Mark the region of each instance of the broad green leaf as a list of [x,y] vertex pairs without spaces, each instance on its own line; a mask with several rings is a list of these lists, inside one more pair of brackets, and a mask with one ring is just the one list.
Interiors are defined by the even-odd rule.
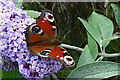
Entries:
[[102,41],[102,45],[103,45],[112,40],[114,40],[120,38],[120,36],[118,35],[116,36],[111,36],[111,37],[106,39]]
[[92,56],[94,60],[97,58],[98,52],[98,48],[97,44],[95,40],[88,31],[87,33],[88,37],[88,47]]
[[2,78],[14,78],[15,77],[15,73],[12,71],[8,71],[2,70]]
[[89,50],[88,45],[86,45],[80,57],[78,62],[77,67],[87,64],[94,62],[93,58]]
[[75,78],[99,78],[103,79],[104,78],[108,78],[113,76],[120,75],[120,71],[119,73],[120,69],[120,66],[119,68],[120,64],[113,62],[107,62],[103,61],[105,62],[96,62],[84,65],[76,68],[68,75],[66,79]]
[[26,11],[28,16],[32,17],[33,18],[38,18],[41,14],[42,13],[37,11],[31,10],[24,10],[22,11]]
[[96,28],[95,28],[86,21],[83,19],[79,17],[78,18],[83,24],[87,30],[98,43],[100,44],[100,34],[97,30]]
[[[79,18],[78,18],[83,24],[87,30],[98,43],[100,46],[101,44],[101,42],[106,39],[112,36],[114,28],[113,25],[112,21],[106,17],[95,12],[93,12],[90,17],[89,16],[88,22],[83,19]],[[104,47],[105,48],[108,44],[109,42],[105,44]]]
[[19,10],[22,4],[23,0],[18,0],[16,7],[17,8],[19,8]]
[[[89,18],[88,21],[88,23],[92,25],[92,28],[93,26],[100,35],[98,39],[99,40],[103,41],[104,40],[112,36],[114,28],[113,25],[112,21],[106,17],[102,15],[95,12],[93,12]],[[105,47],[109,44],[108,43],[103,46]],[[94,34],[95,34],[95,33],[94,32]]]
[[112,7],[115,15],[115,19],[120,29],[120,7],[119,7],[115,4],[111,4]]

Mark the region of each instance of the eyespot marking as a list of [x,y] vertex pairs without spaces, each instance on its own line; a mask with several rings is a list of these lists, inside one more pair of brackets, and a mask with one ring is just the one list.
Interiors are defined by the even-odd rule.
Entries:
[[44,34],[44,31],[36,24],[32,24],[29,29],[31,32],[42,35]]
[[41,50],[40,55],[47,56],[48,56],[50,52],[51,51],[47,49],[47,50],[42,51]]
[[48,15],[49,20],[50,19],[53,19],[53,16],[52,15]]
[[72,57],[70,56],[64,56],[64,62],[65,62],[67,66],[69,66],[74,64],[74,61]]
[[70,58],[65,58],[67,59],[65,60],[72,61],[72,59]]
[[45,18],[50,22],[54,22],[55,18],[54,20],[54,17],[51,12],[47,11],[45,11],[44,14]]

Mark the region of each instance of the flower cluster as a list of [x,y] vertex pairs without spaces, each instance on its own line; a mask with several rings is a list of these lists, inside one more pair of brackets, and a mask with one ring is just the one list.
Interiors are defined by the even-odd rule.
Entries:
[[[42,78],[51,74],[54,72],[56,72],[60,69],[62,68],[62,64],[58,61],[53,60],[49,58],[41,58],[35,55],[30,55],[30,53],[28,49],[27,48],[27,44],[25,40],[26,40],[25,33],[27,27],[32,24],[36,22],[36,20],[31,18],[28,16],[27,16],[26,12],[23,12],[22,9],[20,9],[16,8],[13,2],[7,1],[0,1],[0,54],[2,54],[3,62],[4,64],[4,60],[7,60],[8,64],[7,66],[1,66],[7,71],[8,71],[10,67],[10,63],[17,62],[19,66],[19,72],[26,78]],[[11,67],[10,71],[12,69]],[[6,68],[7,67],[7,70]]]
[[27,56],[26,62],[25,62],[21,64],[19,64],[19,70],[21,74],[25,74],[23,76],[26,78],[37,78],[41,77],[42,78],[46,76],[50,75],[54,72],[58,73],[57,72],[58,70],[62,68],[62,64],[58,61],[55,61],[49,58],[38,58],[38,56],[32,55],[28,57]]

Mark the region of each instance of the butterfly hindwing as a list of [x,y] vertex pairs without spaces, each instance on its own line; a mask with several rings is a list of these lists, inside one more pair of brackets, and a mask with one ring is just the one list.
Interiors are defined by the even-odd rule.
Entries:
[[64,62],[65,65],[71,67],[69,66],[74,66],[75,64],[74,60],[73,59],[70,55],[71,54],[67,54],[69,53],[63,48],[58,46],[57,47],[53,47],[51,50],[51,52],[49,54],[50,57],[54,58],[63,62]]

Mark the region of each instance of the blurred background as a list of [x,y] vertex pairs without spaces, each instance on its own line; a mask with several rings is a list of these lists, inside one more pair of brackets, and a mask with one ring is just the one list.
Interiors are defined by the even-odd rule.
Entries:
[[[24,10],[33,10],[41,12],[41,10],[48,9],[52,11],[54,16],[56,20],[57,32],[57,38],[63,42],[64,44],[68,44],[74,46],[81,47],[79,48],[84,48],[87,43],[87,35],[86,30],[82,24],[78,19],[78,17],[80,17],[86,20],[88,19],[88,18],[91,14],[94,11],[105,16],[106,16],[113,21],[114,27],[114,33],[119,32],[120,32],[120,30],[115,20],[113,11],[111,7],[110,6],[111,3],[99,2],[24,2],[23,4]],[[107,48],[106,47],[106,52],[109,53],[114,53],[119,52],[120,54],[120,39],[116,39],[118,40],[111,41]],[[69,69],[63,69],[59,70],[57,74],[55,75],[59,78],[66,78],[66,76],[70,73],[73,68]],[[76,63],[78,62],[79,57],[81,54],[81,52],[75,50],[69,49],[66,50],[73,56],[73,57]],[[119,63],[120,61],[120,57],[113,57],[111,58],[104,58],[104,61],[111,61]],[[118,76],[117,76],[107,79],[103,79],[106,80],[116,80],[120,77]],[[120,3],[117,3],[113,2],[119,6],[120,4]]]

